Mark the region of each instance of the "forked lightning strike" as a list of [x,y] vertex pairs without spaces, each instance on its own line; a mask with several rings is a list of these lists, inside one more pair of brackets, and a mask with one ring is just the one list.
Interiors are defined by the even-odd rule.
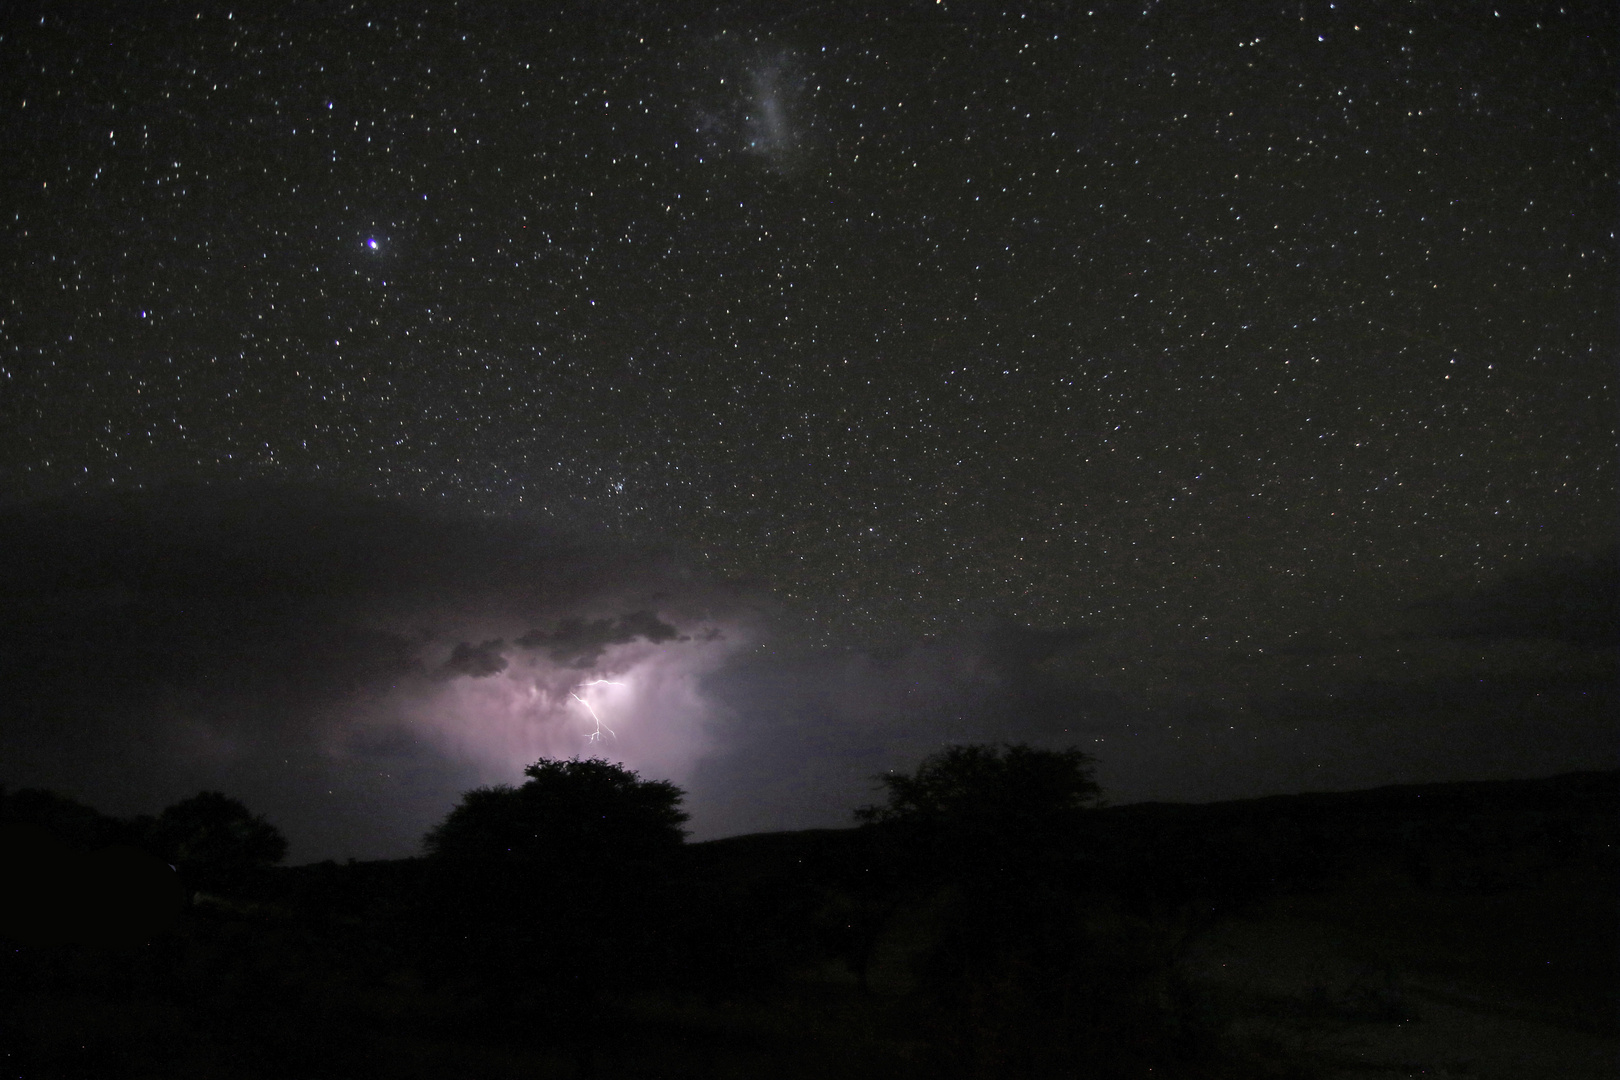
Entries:
[[[617,739],[616,733],[609,727],[605,725],[590,703],[576,693],[571,692],[570,696],[583,705],[592,718],[596,725],[596,729],[588,737],[589,741],[595,742],[600,741],[604,733]],[[582,686],[610,685],[623,687],[624,683],[603,679],[599,679],[582,684]]]
[[596,730],[589,734],[588,739],[593,742],[599,741],[604,733],[611,735],[616,739],[616,733],[604,724],[589,702],[575,693],[570,693],[571,697],[582,704],[586,708],[596,725]]

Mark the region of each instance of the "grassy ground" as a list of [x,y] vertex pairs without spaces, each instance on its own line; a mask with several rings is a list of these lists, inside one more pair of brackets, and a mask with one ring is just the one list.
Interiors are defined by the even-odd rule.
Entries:
[[1616,1022],[1617,952],[1615,875],[1589,870],[1553,872],[1540,882],[1494,893],[1415,888],[1398,880],[1364,881],[1333,892],[1280,897],[1254,916],[1218,926],[1193,947],[1186,963],[1195,980],[1226,1004],[1233,1029],[1305,1073],[1334,1078],[1465,1077],[1483,1080],[1597,1080],[1620,1076],[1620,1035]]
[[[941,1072],[939,1015],[929,1016],[915,966],[938,940],[942,895],[873,893],[864,885],[872,852],[849,830],[749,837],[690,847],[680,887],[691,903],[675,923],[710,970],[665,972],[659,985],[611,989],[589,1013],[496,990],[469,972],[435,983],[411,945],[422,864],[408,861],[278,870],[252,897],[193,906],[178,934],[125,953],[74,947],[0,954],[0,1069],[24,1080],[77,1077],[318,1078],[573,1077],[937,1077]],[[1428,810],[1442,791],[1403,792],[1202,807],[1126,808],[1112,855],[1073,917],[1096,929],[1098,948],[1153,950],[1180,941],[1178,999],[1168,1007],[1213,1038],[1219,1052],[1183,1075],[1201,1080],[1372,1080],[1451,1077],[1479,1080],[1595,1080],[1620,1076],[1616,1012],[1620,949],[1612,806],[1548,802],[1563,788],[1547,782],[1517,796],[1512,788],[1459,787],[1447,809]],[[1234,852],[1256,881],[1271,882],[1281,841],[1299,834],[1298,848],[1337,844],[1331,877],[1260,890],[1238,904],[1221,869]],[[879,928],[861,988],[840,927],[865,917]],[[1090,1059],[1038,1073],[1006,1069],[984,1075],[1154,1076],[1127,1063],[1099,1072]],[[1217,917],[1194,917],[1212,895],[1224,898]],[[1003,1002],[1027,1000],[1044,988],[1020,984]],[[1002,1010],[986,1030],[1019,1032]]]

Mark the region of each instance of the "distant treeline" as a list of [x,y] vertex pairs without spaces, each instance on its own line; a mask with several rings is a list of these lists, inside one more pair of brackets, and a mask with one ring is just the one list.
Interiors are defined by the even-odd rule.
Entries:
[[[654,1059],[698,1074],[724,1061],[749,1060],[785,1074],[1035,1076],[1238,1076],[1254,1072],[1178,968],[1179,957],[1203,929],[1285,893],[1335,888],[1355,879],[1412,889],[1494,891],[1522,888],[1567,866],[1615,868],[1620,773],[1272,798],[1215,804],[1102,807],[1087,754],[1016,746],[950,747],[911,773],[884,777],[884,801],[856,812],[860,827],[684,843],[680,789],[603,761],[538,761],[520,786],[472,790],[425,839],[423,858],[278,868],[286,845],[273,827],[227,796],[206,792],[152,817],[116,820],[48,791],[0,793],[7,865],[22,869],[7,899],[5,933],[16,945],[0,968],[11,1003],[39,1001],[42,986],[162,1006],[176,1044],[203,1035],[249,1075],[429,1075],[426,1051],[377,1064],[406,1033],[441,1047],[508,1046],[567,1076],[614,1070],[639,1076]],[[15,1027],[23,1059],[50,1059],[49,1040]],[[128,1059],[128,1038],[104,1032],[82,1045]],[[174,1045],[144,1045],[136,1058],[173,1063]],[[717,1017],[778,1016],[743,1030]]]
[[283,860],[288,845],[278,829],[222,793],[206,791],[164,809],[161,814],[124,819],[108,816],[70,798],[45,790],[0,790],[0,849],[14,885],[0,899],[0,935],[29,944],[83,943],[135,945],[175,929],[185,899],[198,891],[225,892],[247,888],[263,870]]

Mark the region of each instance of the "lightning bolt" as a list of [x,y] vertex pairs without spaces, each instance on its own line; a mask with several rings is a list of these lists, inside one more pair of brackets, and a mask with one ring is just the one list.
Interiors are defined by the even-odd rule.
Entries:
[[[616,733],[609,727],[605,725],[590,703],[576,693],[571,692],[570,696],[583,705],[591,716],[596,725],[596,729],[588,737],[589,741],[595,742],[600,741],[604,733],[617,739]],[[624,683],[603,679],[600,679],[585,683],[580,687],[601,685],[624,686]]]

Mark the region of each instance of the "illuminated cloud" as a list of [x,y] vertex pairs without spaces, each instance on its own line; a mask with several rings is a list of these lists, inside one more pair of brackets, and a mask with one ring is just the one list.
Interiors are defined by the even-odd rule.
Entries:
[[[535,523],[464,518],[304,489],[271,488],[228,495],[202,490],[34,508],[0,517],[0,536],[9,552],[0,627],[14,644],[0,665],[0,783],[52,787],[94,798],[111,813],[149,810],[202,788],[226,789],[283,825],[294,842],[294,859],[349,854],[411,854],[422,832],[474,784],[514,781],[536,758],[605,754],[653,776],[681,781],[714,745],[710,729],[726,710],[705,693],[702,681],[751,638],[738,595],[697,578],[670,558],[620,546],[560,540]],[[586,702],[614,734],[594,743]]]
[[871,653],[833,635],[812,637],[759,593],[707,580],[665,554],[556,537],[532,522],[447,517],[435,511],[298,490],[221,494],[205,491],[0,512],[0,780],[4,785],[53,787],[117,814],[151,811],[202,789],[225,790],[275,821],[294,843],[293,859],[407,854],[470,786],[517,781],[535,759],[601,755],[688,789],[693,835],[848,824],[850,808],[871,800],[873,774],[911,765],[947,740],[1078,744],[1100,756],[1109,798],[1212,798],[1392,782],[1557,772],[1612,758],[1614,571],[1605,558],[1549,563],[1355,633],[1355,627],[1283,629],[1240,654],[1195,626],[1177,637],[1158,627],[996,624]]
[[[503,640],[490,639],[474,649],[462,642],[451,652],[463,669],[446,679],[451,660],[436,666],[436,678],[402,680],[385,694],[337,721],[329,737],[336,752],[365,754],[387,728],[402,728],[444,755],[470,764],[484,782],[505,782],[518,776],[523,766],[540,758],[603,755],[655,776],[684,782],[698,759],[713,748],[711,729],[720,707],[703,693],[702,682],[744,644],[747,634],[738,626],[725,633],[709,624],[696,634],[684,634],[647,611],[620,619],[561,619],[564,637],[557,650],[524,648],[520,638],[507,656],[498,652]],[[581,646],[592,655],[588,668],[578,663]],[[611,732],[595,739],[599,726]]]

